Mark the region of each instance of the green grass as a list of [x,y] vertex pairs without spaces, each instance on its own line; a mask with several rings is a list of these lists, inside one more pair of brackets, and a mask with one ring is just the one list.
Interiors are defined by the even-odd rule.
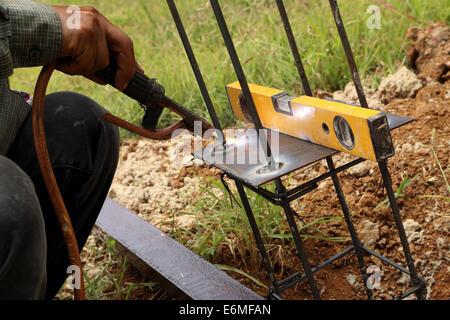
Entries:
[[[242,263],[248,266],[258,267],[261,262],[258,248],[249,223],[237,192],[232,192],[233,200],[229,198],[229,193],[222,183],[208,177],[201,187],[204,193],[191,202],[191,211],[182,213],[196,216],[195,225],[187,229],[179,227],[171,230],[170,235],[202,257],[214,263],[224,262],[216,259],[223,257],[221,253],[225,248],[235,258],[237,263]],[[282,265],[285,253],[295,251],[292,235],[281,207],[275,205],[253,192],[248,190],[247,195],[268,254],[273,260]],[[311,238],[328,241],[341,242],[349,241],[350,237],[332,237],[319,228],[322,224],[342,223],[343,216],[317,217],[313,214],[309,215],[299,212],[302,218],[309,221],[304,223],[297,220],[297,226],[302,238]],[[231,271],[240,273],[259,285],[256,281],[241,270],[233,268]],[[274,192],[275,184],[271,183],[265,186],[267,190]]]
[[[203,116],[208,117],[202,98],[165,1],[134,0],[126,2],[115,0],[54,0],[45,2],[52,4],[94,5],[109,19],[129,34],[134,41],[136,56],[148,75],[157,78],[165,87],[168,95]],[[406,44],[405,35],[409,25],[424,26],[435,21],[449,21],[450,0],[393,0],[389,1],[369,0],[354,1],[340,1],[341,12],[362,77],[374,77],[376,81],[388,72],[393,72],[397,62],[404,61]],[[299,79],[274,1],[264,0],[230,0],[221,2],[230,30],[249,81],[254,83],[283,89],[294,95],[302,93]],[[327,0],[308,1],[290,0],[285,2],[302,57],[313,89],[335,90],[341,88],[351,79],[334,25]],[[223,87],[236,79],[208,1],[192,0],[177,1],[178,7],[218,114],[223,126],[234,122]],[[64,90],[76,91],[88,95],[117,115],[130,121],[139,122],[143,112],[136,103],[113,89],[96,85],[85,79],[56,74],[50,83],[49,92]],[[38,72],[36,68],[31,71],[27,69],[16,70],[11,80],[11,87],[32,92]],[[382,10],[381,29],[369,30],[365,24],[370,15],[366,13],[368,5],[378,4]],[[166,112],[160,124],[165,125],[173,120],[174,114]],[[122,131],[123,136],[130,135]]]
[[[89,248],[90,261],[83,267],[83,273],[85,284],[86,300],[111,300],[120,299],[129,300],[132,293],[136,288],[145,287],[158,294],[159,284],[151,281],[137,283],[133,283],[125,280],[124,276],[128,269],[127,258],[120,255],[116,248],[116,241],[112,238],[108,238],[100,240],[105,242],[105,247],[101,247],[93,246]],[[55,299],[66,300],[73,300],[74,298],[72,290],[67,289],[63,286]],[[102,269],[90,276],[89,273],[93,267],[96,271],[100,264]],[[88,263],[93,260],[97,263],[93,265]]]
[[[410,178],[408,174],[403,178],[403,179],[400,184],[397,190],[397,191],[394,192],[395,198],[396,199],[400,198],[404,198],[406,196],[404,192],[405,189],[421,175],[417,173],[414,177]],[[390,206],[389,198],[387,196],[385,199],[377,204],[373,210],[374,211],[375,211],[384,205],[385,205],[386,208]]]

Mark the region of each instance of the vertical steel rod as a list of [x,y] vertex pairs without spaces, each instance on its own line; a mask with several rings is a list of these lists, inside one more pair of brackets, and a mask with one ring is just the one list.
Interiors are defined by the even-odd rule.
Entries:
[[297,248],[300,259],[307,279],[312,292],[313,298],[316,300],[320,300],[320,296],[311,267],[308,260],[298,228],[293,215],[298,215],[292,208],[287,200],[286,195],[285,197],[286,190],[284,186],[281,182],[276,185],[276,192],[280,197],[282,201],[282,207],[285,213],[295,244]]
[[205,103],[212,121],[215,128],[220,131],[223,139],[225,139],[221,126],[214,108],[208,91],[199,67],[194,53],[191,46],[184,27],[175,4],[173,0],[167,0],[168,5],[180,37],[189,60]]
[[[352,239],[352,241],[358,261],[359,266],[361,273],[365,289],[369,300],[371,300],[373,297],[372,291],[367,287],[367,276],[365,263],[363,257],[362,247],[360,242],[357,236],[356,230],[352,221],[348,207],[340,184],[339,179],[335,172],[332,176],[333,183],[341,206],[348,229]],[[335,169],[334,163],[331,157],[327,157],[327,162],[329,171],[334,171]]]
[[269,162],[269,168],[275,168],[275,162],[273,158],[270,146],[268,142],[267,135],[263,128],[262,124],[256,109],[244,72],[231,37],[219,4],[217,0],[210,0],[217,22],[221,32],[236,74],[240,83],[243,94],[253,121],[257,130],[258,137],[264,151],[264,153]]
[[309,96],[313,96],[312,93],[309,82],[307,78],[301,58],[292,30],[283,0],[276,0],[276,4],[277,4],[281,19],[283,23],[284,27],[289,43],[297,68],[302,84],[304,91],[305,95]]
[[368,105],[364,91],[360,78],[356,64],[354,58],[341,16],[337,2],[337,0],[329,0],[330,5],[336,25],[344,50],[351,73],[355,86],[360,103],[361,107],[368,108]]
[[252,229],[260,253],[262,258],[263,264],[267,272],[271,283],[276,294],[280,295],[279,287],[277,282],[272,268],[260,233],[250,205],[246,194],[243,186],[241,182],[235,179],[235,183],[239,194],[248,219]]
[[378,160],[379,167],[382,177],[385,189],[388,196],[391,208],[401,242],[409,271],[411,276],[411,280],[414,286],[423,286],[423,290],[419,290],[417,293],[417,299],[424,299],[426,289],[424,280],[419,277],[416,271],[413,258],[410,249],[399,210],[393,189],[392,185],[392,181],[388,169],[387,164],[387,160]]
[[318,290],[311,267],[307,258],[306,252],[303,245],[297,226],[294,219],[294,212],[290,205],[286,203],[283,207],[291,232],[301,260],[305,274],[312,292],[313,298],[316,300],[320,300],[320,295]]

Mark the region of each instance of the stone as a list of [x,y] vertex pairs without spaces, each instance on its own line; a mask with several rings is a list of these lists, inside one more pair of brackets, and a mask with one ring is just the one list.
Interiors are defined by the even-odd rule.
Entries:
[[440,237],[439,236],[436,240],[437,248],[440,249],[445,249],[446,247],[446,242],[444,238]]
[[402,273],[401,277],[397,280],[397,284],[404,286],[405,286],[409,285],[410,281],[410,275],[409,277],[406,273]]
[[352,274],[347,274],[346,277],[347,280],[351,286],[355,286],[354,285],[357,279],[357,276]]
[[414,144],[414,152],[418,153],[420,155],[427,155],[429,152],[429,148],[424,147],[423,143],[417,142]]
[[409,237],[413,232],[418,231],[422,228],[421,227],[419,223],[412,219],[406,219],[403,224],[404,226],[405,232],[407,237]]
[[408,242],[411,243],[424,244],[425,239],[424,234],[424,230],[423,230],[419,232],[418,231],[412,232],[408,238]]
[[360,223],[359,228],[360,229],[359,234],[364,245],[370,249],[374,249],[377,242],[379,238],[379,225],[368,220],[365,220]]
[[371,163],[366,161],[350,168],[349,168],[347,172],[352,175],[358,177],[363,177],[368,175],[370,171],[371,165],[369,164]]
[[414,72],[413,72],[403,65],[397,72],[392,75],[390,75],[383,79],[380,84],[378,90],[382,102],[386,104],[390,102],[395,99],[411,98],[415,96],[420,89],[424,86],[421,80],[418,79]]

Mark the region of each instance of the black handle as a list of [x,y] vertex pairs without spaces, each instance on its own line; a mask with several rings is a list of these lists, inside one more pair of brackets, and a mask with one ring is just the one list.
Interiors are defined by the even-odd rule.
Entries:
[[[165,89],[154,79],[148,77],[143,73],[137,70],[136,70],[134,75],[123,92],[125,94],[129,97],[137,101],[143,106],[147,107],[142,124],[144,128],[151,129],[155,129],[159,118],[162,112],[163,108],[161,105],[163,99],[165,95]],[[114,57],[110,57],[110,65],[106,68],[96,72],[94,75],[100,78],[115,88],[115,77],[118,69],[116,61]]]

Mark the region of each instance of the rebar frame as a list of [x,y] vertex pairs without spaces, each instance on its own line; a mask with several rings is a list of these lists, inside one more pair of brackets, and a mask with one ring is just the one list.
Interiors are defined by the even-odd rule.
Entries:
[[[230,179],[234,180],[255,239],[271,284],[268,294],[268,299],[282,299],[282,292],[306,278],[314,299],[321,299],[314,277],[314,273],[322,269],[338,259],[352,252],[356,255],[363,282],[368,299],[373,299],[373,293],[367,282],[368,277],[364,260],[364,254],[374,256],[385,263],[410,276],[414,288],[396,297],[402,299],[416,293],[418,299],[424,299],[426,294],[425,282],[417,273],[407,239],[394,193],[390,176],[387,165],[387,159],[378,161],[379,167],[405,257],[407,269],[366,247],[360,242],[349,211],[338,177],[339,173],[367,160],[360,158],[352,161],[336,169],[331,156],[326,158],[329,171],[287,191],[280,177],[274,179],[276,187],[274,193],[262,187],[251,185],[230,172],[224,172]],[[351,237],[352,245],[339,253],[314,267],[310,266],[295,219],[298,215],[289,203],[301,197],[317,188],[319,181],[332,177],[335,190],[340,203],[346,224]],[[280,281],[277,280],[244,187],[248,188],[272,203],[281,207],[284,212],[303,267],[303,273],[298,272]],[[215,16],[231,61],[241,86],[242,92],[258,134],[258,138],[262,146],[270,168],[274,168],[275,163],[267,137],[258,114],[243,70],[220,6],[218,0],[210,0]],[[173,18],[214,126],[221,133],[224,140],[223,133],[196,59],[175,4],[173,0],[167,0]],[[361,106],[368,108],[367,101],[341,15],[336,0],[328,0],[352,76]],[[305,94],[309,96],[313,96],[291,26],[283,0],[275,0],[286,34]]]

